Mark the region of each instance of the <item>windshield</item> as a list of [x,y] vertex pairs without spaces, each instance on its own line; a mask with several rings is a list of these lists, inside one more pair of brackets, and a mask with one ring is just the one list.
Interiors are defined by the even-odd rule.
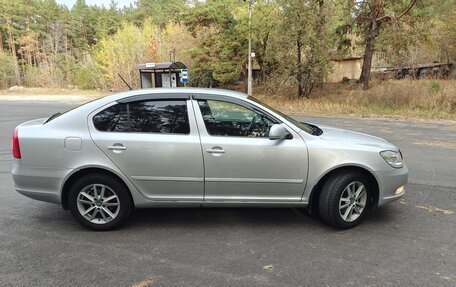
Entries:
[[313,135],[320,135],[322,134],[322,130],[316,126],[306,123],[297,121],[297,120],[285,114],[253,97],[250,96],[247,98],[267,108],[281,116],[294,125],[306,132]]

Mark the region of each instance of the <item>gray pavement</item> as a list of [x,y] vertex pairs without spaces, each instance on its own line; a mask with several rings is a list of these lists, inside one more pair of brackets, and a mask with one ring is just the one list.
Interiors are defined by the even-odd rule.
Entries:
[[48,102],[6,101],[0,99],[0,286],[131,286],[135,284],[141,286],[456,286],[456,126],[450,122],[432,122],[316,117],[297,117],[318,124],[332,125],[368,133],[386,138],[401,147],[410,170],[410,179],[404,199],[378,209],[367,217],[359,227],[344,231],[335,230],[305,216],[297,209],[153,209],[137,211],[123,229],[110,232],[91,232],[78,225],[70,214],[56,205],[31,200],[16,193],[9,173],[11,165],[10,149],[12,132],[17,124],[30,119],[47,116],[75,105],[52,101]]

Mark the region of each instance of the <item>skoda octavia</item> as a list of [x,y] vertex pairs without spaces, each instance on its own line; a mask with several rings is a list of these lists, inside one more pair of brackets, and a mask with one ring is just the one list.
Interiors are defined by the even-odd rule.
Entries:
[[165,89],[161,88],[126,92],[101,98],[64,113],[23,123],[15,129],[13,137],[13,162],[12,174],[17,192],[34,199],[60,204],[85,226],[97,230],[112,229],[125,222],[135,208],[160,207],[203,207],[207,206],[232,207],[305,207],[326,223],[337,228],[352,228],[361,221],[369,210],[395,200],[403,196],[408,173],[400,149],[382,138],[345,130],[299,122],[244,94],[225,90],[186,88]]

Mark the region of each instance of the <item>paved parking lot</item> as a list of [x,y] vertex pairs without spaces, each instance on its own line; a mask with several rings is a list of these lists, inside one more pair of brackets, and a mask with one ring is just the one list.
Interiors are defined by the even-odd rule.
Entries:
[[369,133],[386,138],[401,147],[410,170],[410,179],[404,199],[376,210],[359,227],[345,231],[335,230],[305,216],[297,209],[154,209],[137,211],[123,229],[110,232],[91,232],[77,224],[70,213],[58,206],[29,199],[16,193],[9,173],[11,165],[10,142],[14,127],[23,121],[52,114],[73,107],[77,102],[33,101],[0,100],[0,286],[144,286],[400,286],[456,286],[456,124],[448,122],[411,122],[390,120],[326,118],[301,118],[315,123],[331,125]]

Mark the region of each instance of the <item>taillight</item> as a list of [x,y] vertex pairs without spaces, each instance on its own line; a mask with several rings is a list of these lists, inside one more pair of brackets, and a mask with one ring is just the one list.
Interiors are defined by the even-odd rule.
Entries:
[[21,154],[20,150],[18,134],[18,128],[16,128],[13,135],[13,146],[12,153],[14,158],[18,158],[19,159],[21,158]]

